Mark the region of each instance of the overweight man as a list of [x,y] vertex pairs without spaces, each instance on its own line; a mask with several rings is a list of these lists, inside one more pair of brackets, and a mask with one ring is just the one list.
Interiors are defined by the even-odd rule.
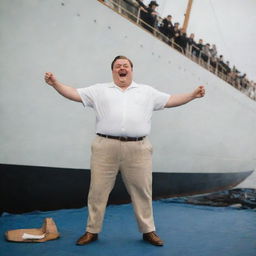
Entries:
[[171,95],[157,90],[147,85],[142,84],[138,84],[133,81],[133,64],[131,60],[124,56],[117,56],[113,61],[111,66],[113,82],[97,84],[88,87],[77,89],[71,87],[60,83],[52,73],[48,72],[45,75],[45,81],[59,93],[66,98],[77,102],[81,102],[86,107],[90,107],[94,109],[96,116],[96,136],[92,144],[91,161],[91,180],[88,198],[88,217],[86,230],[85,234],[78,239],[77,245],[85,245],[97,240],[100,232],[109,195],[114,186],[116,177],[119,171],[120,171],[127,190],[131,198],[139,230],[143,235],[143,239],[153,245],[160,246],[164,244],[160,237],[156,234],[153,216],[152,201],[152,146],[147,136],[150,134],[152,112],[185,104],[197,98],[203,97],[205,93],[204,86],[200,86],[190,93]]

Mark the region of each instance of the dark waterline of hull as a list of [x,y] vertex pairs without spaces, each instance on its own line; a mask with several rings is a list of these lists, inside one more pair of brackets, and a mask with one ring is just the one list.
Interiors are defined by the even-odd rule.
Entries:
[[[19,213],[29,212],[37,210],[44,211],[61,209],[78,208],[82,207],[86,205],[90,181],[90,170],[60,168],[32,166],[14,165],[0,164],[0,203],[0,212]],[[252,171],[245,172],[225,173],[153,173],[153,199],[157,199],[173,197],[184,196],[214,192],[231,188],[245,179]],[[118,204],[130,202],[130,198],[121,179],[121,175],[118,174],[115,186],[110,195],[108,204]]]

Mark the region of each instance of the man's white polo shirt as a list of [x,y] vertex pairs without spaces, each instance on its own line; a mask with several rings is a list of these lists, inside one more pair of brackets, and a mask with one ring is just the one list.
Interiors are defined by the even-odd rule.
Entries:
[[124,91],[112,82],[110,83],[105,83],[97,84],[84,88],[77,89],[84,105],[85,106],[92,107],[96,113],[96,133],[98,133],[115,136],[123,136],[136,137],[145,136],[149,134],[151,127],[151,121],[152,111],[163,109],[169,99],[170,95],[159,91],[147,85],[133,83]]

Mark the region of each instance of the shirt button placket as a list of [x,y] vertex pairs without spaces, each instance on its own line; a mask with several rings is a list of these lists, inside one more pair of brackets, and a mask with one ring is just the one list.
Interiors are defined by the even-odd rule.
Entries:
[[126,120],[127,102],[126,92],[124,90],[123,95],[123,99],[122,112],[122,116],[121,131],[122,135],[125,136],[126,134],[126,130],[125,126]]

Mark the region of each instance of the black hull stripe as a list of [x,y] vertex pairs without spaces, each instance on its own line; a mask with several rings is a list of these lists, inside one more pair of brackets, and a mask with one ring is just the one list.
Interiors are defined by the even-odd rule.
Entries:
[[[61,209],[76,208],[84,207],[87,203],[87,198],[90,180],[90,170],[60,168],[32,166],[14,165],[0,164],[0,173],[1,177],[0,182],[0,212],[20,213],[38,210],[44,211]],[[252,171],[247,172],[227,173],[153,173],[153,199],[158,199],[172,197],[192,195],[218,191],[231,188],[245,179]],[[115,186],[110,195],[108,204],[117,204],[130,202],[130,198],[119,174],[117,178]]]

